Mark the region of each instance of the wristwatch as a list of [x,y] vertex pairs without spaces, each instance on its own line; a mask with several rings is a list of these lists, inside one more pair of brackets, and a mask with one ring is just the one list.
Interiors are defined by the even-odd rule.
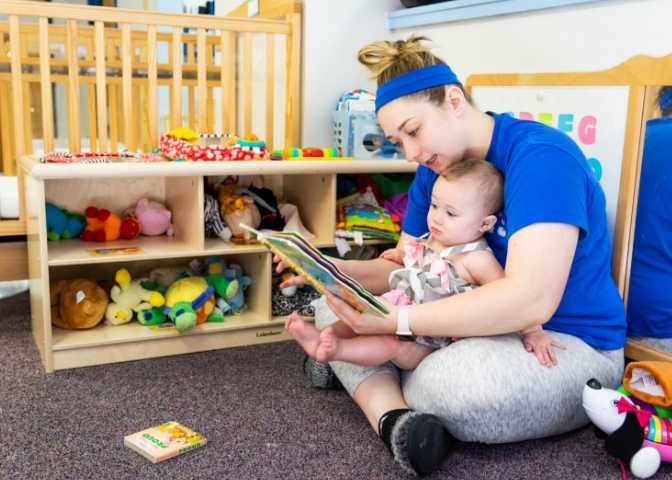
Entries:
[[409,306],[402,306],[398,308],[397,323],[397,327],[396,334],[402,336],[410,336],[414,334],[410,331],[409,312]]

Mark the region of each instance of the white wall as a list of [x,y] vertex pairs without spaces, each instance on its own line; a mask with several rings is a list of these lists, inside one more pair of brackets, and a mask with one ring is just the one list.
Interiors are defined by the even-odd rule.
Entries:
[[320,147],[331,146],[330,121],[331,111],[341,94],[354,88],[375,88],[375,83],[370,80],[368,70],[357,62],[357,52],[361,46],[371,41],[389,37],[387,28],[386,13],[401,6],[399,0],[304,0],[303,72],[302,85],[303,96],[302,100],[303,114],[301,146],[313,146]]
[[343,0],[336,2],[321,0],[305,0],[304,32],[303,125],[303,145],[330,145],[329,113],[341,92],[352,88],[374,86],[367,79],[367,71],[357,62],[356,51],[370,40],[404,38],[413,33],[426,35],[434,41],[435,52],[451,65],[462,79],[473,73],[524,72],[595,70],[611,67],[637,54],[661,56],[672,52],[672,0],[611,0],[580,6],[571,6],[533,12],[404,29],[391,32],[387,29],[386,12],[401,8],[399,0]]

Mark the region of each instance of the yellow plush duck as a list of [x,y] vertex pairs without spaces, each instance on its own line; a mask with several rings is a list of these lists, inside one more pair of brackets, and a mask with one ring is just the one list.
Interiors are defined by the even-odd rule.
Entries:
[[160,307],[164,305],[165,300],[162,294],[158,292],[145,289],[141,284],[144,279],[140,279],[132,280],[130,273],[124,267],[116,272],[115,280],[118,285],[115,285],[110,292],[111,301],[107,307],[105,315],[106,323],[112,325],[121,325],[130,322],[133,318],[135,311],[140,313],[153,307]]
[[166,306],[165,311],[174,323],[179,332],[183,332],[192,328],[196,325],[206,322],[214,310],[215,304],[214,288],[209,286],[205,278],[194,276],[179,279],[172,284],[166,292]]

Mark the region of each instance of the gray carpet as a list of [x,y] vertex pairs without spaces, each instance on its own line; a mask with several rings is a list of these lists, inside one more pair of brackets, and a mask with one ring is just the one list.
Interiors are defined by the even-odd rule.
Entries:
[[[301,369],[302,352],[292,342],[61,371],[50,375],[44,373],[30,335],[27,294],[22,294],[0,300],[0,351],[4,360],[0,375],[0,479],[164,479],[169,478],[214,479],[316,478],[323,479],[412,479],[397,468],[380,440],[372,433],[361,413],[342,391],[320,391],[303,387]],[[541,441],[497,446],[461,444],[432,479],[571,479],[620,478],[618,464],[604,453],[601,443],[588,428],[570,434]],[[204,448],[156,465],[123,446],[123,436],[171,418],[178,420],[207,435],[209,444]],[[665,465],[655,478],[672,478],[671,465]]]

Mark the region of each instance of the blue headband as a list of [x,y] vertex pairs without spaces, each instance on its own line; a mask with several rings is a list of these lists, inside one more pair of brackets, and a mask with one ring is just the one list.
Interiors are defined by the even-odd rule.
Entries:
[[659,106],[662,112],[672,107],[672,88],[666,86],[664,90],[660,96],[659,101]]
[[375,106],[376,112],[384,105],[400,97],[426,89],[438,86],[461,83],[455,74],[447,64],[437,64],[410,71],[398,76],[379,86],[376,93]]

